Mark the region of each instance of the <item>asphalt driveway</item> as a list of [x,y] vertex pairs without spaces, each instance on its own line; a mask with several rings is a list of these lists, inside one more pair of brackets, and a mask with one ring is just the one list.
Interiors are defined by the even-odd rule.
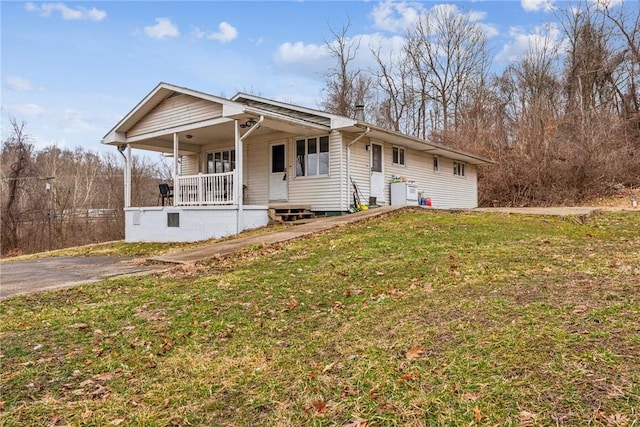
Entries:
[[0,300],[16,295],[43,291],[73,286],[79,284],[96,282],[101,280],[124,275],[144,274],[168,268],[163,265],[142,265],[130,257],[98,256],[72,256],[67,257],[55,257],[21,261],[0,262]]

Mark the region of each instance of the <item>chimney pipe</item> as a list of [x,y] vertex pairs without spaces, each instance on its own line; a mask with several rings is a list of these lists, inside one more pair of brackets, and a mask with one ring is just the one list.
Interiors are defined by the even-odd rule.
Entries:
[[358,121],[364,122],[364,106],[362,103],[358,103],[355,107],[355,119]]

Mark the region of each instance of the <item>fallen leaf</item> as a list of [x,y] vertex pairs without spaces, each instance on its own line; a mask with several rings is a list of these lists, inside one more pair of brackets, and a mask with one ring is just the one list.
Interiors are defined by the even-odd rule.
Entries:
[[335,366],[337,362],[334,362],[327,365],[323,368],[322,373],[325,373],[329,371]]
[[90,395],[95,397],[104,395],[108,393],[108,389],[104,387],[101,385],[97,385],[96,389],[92,392],[91,391]]
[[88,419],[89,418],[93,415],[93,412],[90,410],[86,410],[81,414],[81,418],[84,420]]
[[629,419],[626,415],[620,414],[614,414],[612,415],[611,415],[606,418],[607,424],[607,425],[612,426],[623,426],[632,425],[630,424],[629,423]]
[[312,400],[311,405],[316,413],[323,413],[327,411],[327,406],[323,399],[317,399],[313,401]]
[[293,311],[298,306],[298,302],[294,300],[292,300],[289,304],[287,308],[284,310],[285,312],[289,311]]
[[406,354],[406,358],[410,360],[411,360],[415,359],[423,355],[425,350],[425,347],[421,345],[413,345],[407,350]]
[[519,413],[520,422],[520,426],[525,427],[533,426],[538,418],[537,414],[524,410]]
[[378,271],[376,271],[375,274],[379,276],[385,275],[384,274],[384,272]]
[[475,402],[479,397],[477,394],[473,393],[466,393],[462,395],[462,399],[466,401]]
[[358,418],[354,420],[349,422],[348,423],[343,425],[343,427],[367,427],[368,423],[367,420],[366,420]]
[[70,325],[70,328],[77,329],[88,329],[89,327],[89,325],[84,323],[77,323]]
[[126,420],[122,419],[117,419],[113,420],[108,424],[113,425],[119,425],[121,424]]
[[117,371],[113,371],[115,372],[109,372],[101,374],[94,375],[92,378],[95,380],[100,381],[108,381],[112,379],[117,375]]
[[474,414],[474,418],[476,421],[480,421],[483,417],[481,411],[478,406],[475,406],[473,410]]
[[0,401],[0,410],[3,410],[5,405],[5,401]]
[[165,353],[173,347],[173,345],[171,341],[167,339],[165,339],[161,347],[163,353]]
[[400,376],[401,379],[405,381],[410,381],[416,379],[420,377],[420,373],[418,372],[409,372],[411,373],[406,373]]

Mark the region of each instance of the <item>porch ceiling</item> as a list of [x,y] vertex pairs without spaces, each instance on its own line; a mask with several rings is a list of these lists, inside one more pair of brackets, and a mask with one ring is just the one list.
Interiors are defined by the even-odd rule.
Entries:
[[[214,143],[227,143],[233,145],[235,140],[235,120],[228,120],[220,123],[199,126],[195,125],[186,129],[169,129],[149,135],[127,138],[127,142],[132,148],[167,153],[173,153],[173,137],[174,131],[178,136],[180,154],[201,153],[202,147]],[[260,138],[264,139],[275,133],[284,133],[299,136],[308,136],[326,133],[327,129],[309,125],[299,124],[273,117],[266,117],[260,127],[253,132],[249,139]],[[258,120],[257,114],[245,114],[234,116],[240,125],[251,119]],[[240,128],[241,135],[247,132],[249,128]]]

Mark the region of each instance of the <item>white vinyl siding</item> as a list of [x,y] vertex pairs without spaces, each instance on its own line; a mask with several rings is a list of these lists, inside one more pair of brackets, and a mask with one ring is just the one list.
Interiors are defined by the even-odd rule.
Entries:
[[[472,208],[477,207],[477,192],[476,165],[465,164],[465,180],[450,173],[434,172],[433,155],[427,153],[405,148],[405,165],[393,164],[393,145],[379,141],[370,141],[383,144],[384,158],[385,200],[384,204],[388,204],[390,197],[390,185],[394,175],[405,176],[407,180],[416,182],[419,192],[423,193],[425,197],[431,198],[433,207],[445,209],[456,208]],[[369,153],[365,147],[370,143],[366,138],[351,146],[351,161],[350,168],[352,177],[357,184],[361,193],[362,201],[368,204],[369,194]],[[449,170],[453,167],[453,160],[440,156],[438,158],[440,171]],[[353,204],[353,188],[350,182],[348,194],[349,199],[347,209]]]
[[[370,153],[366,146],[372,143],[366,136],[351,146],[351,153],[350,174],[352,179],[357,186],[361,196],[361,202],[368,205],[370,192]],[[347,185],[348,188],[346,204],[343,210],[348,210],[353,207],[353,200],[354,186],[350,179]],[[358,136],[354,135],[345,142],[347,143]]]
[[310,205],[312,210],[319,211],[341,211],[340,201],[341,197],[340,193],[340,189],[343,182],[342,171],[342,141],[341,134],[334,130],[329,136],[329,176],[295,177],[295,166],[296,162],[295,153],[295,141],[302,138],[292,138],[288,147],[288,164],[287,169],[290,173],[288,174],[289,188],[289,194],[288,203]]
[[181,167],[182,175],[194,175],[200,173],[199,164],[199,157],[198,153],[193,155],[183,155],[181,158]]
[[254,139],[250,139],[244,142],[243,146],[244,150],[244,158],[243,179],[246,189],[244,192],[245,198],[244,203],[255,205],[268,205],[269,200],[269,181],[268,176],[269,172],[270,146],[270,142],[264,141],[258,141]]
[[188,124],[195,123],[209,119],[217,118],[222,116],[222,105],[217,103],[183,94],[181,94],[166,99],[145,116],[131,129],[127,133],[127,138],[165,129],[168,127],[174,127]]

